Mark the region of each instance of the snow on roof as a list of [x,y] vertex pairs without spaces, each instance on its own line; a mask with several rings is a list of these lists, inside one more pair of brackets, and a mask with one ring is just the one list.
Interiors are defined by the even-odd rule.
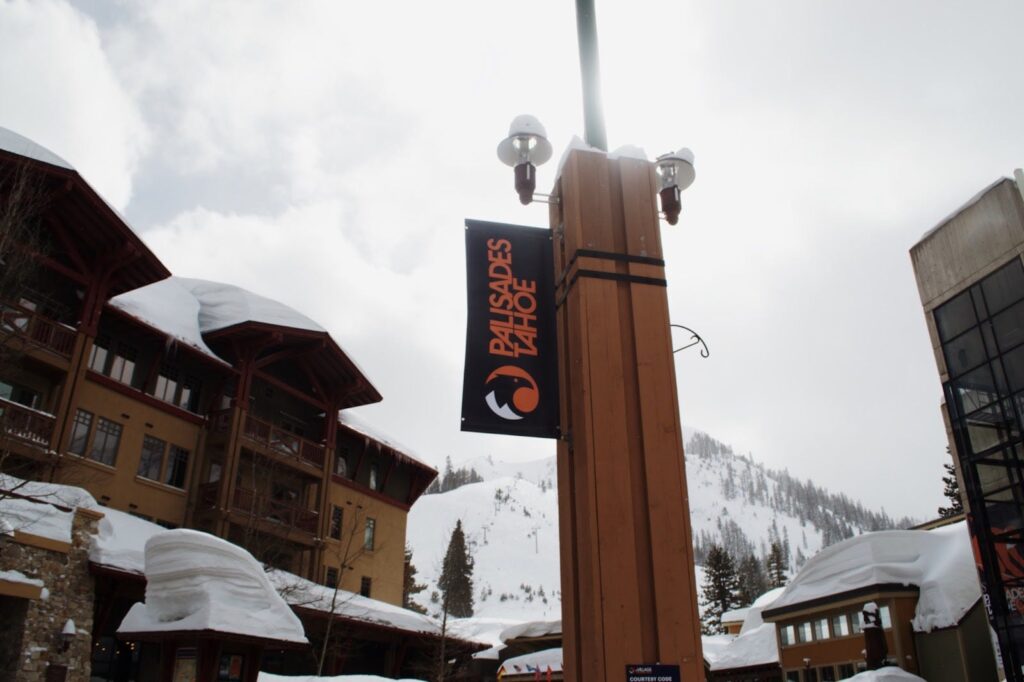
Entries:
[[48,149],[31,140],[8,129],[0,127],[0,149],[15,154],[69,170],[75,170],[68,162]]
[[145,573],[147,582],[145,602],[133,604],[117,630],[121,633],[213,631],[287,642],[308,643],[301,622],[272,585],[262,567],[249,552],[223,539],[198,531],[186,529],[165,530],[150,537],[145,546]]
[[733,609],[722,613],[721,618],[722,623],[744,622],[749,611],[749,607],[742,607],[744,608]]
[[772,605],[776,609],[875,585],[896,584],[919,587],[920,592],[913,625],[915,631],[924,632],[955,625],[981,597],[979,584],[966,523],[961,522],[930,531],[884,531],[869,533],[849,539],[826,548],[810,559]]
[[550,635],[560,635],[562,631],[562,622],[559,618],[558,620],[540,621],[536,621],[523,623],[507,628],[501,632],[500,636],[501,642],[506,642],[512,639],[523,637],[529,638],[540,637]]
[[339,422],[348,428],[381,443],[418,464],[425,465],[432,469],[421,456],[417,455],[409,448],[399,443],[392,438],[383,434],[380,430],[368,423],[363,416],[355,414],[348,410],[339,412]]
[[887,666],[877,670],[862,672],[849,678],[844,678],[849,682],[926,682],[923,678],[908,672],[896,666]]
[[117,510],[104,508],[104,518],[99,521],[97,534],[93,537],[90,549],[90,559],[93,563],[140,575],[144,573],[145,565],[145,556],[144,549],[149,539],[167,529],[156,524]]
[[19,571],[15,570],[4,570],[0,572],[0,580],[16,583],[29,585],[37,587],[43,587],[44,585],[43,581],[35,578],[30,578]]
[[735,639],[735,635],[721,634],[713,635],[702,635],[702,651],[704,659],[710,664],[712,664],[719,659],[729,644]]
[[[339,589],[333,610],[337,616],[413,632],[420,632],[439,636],[441,632],[441,625],[436,619],[404,608]],[[331,605],[334,589],[310,581],[285,571],[273,570],[266,575],[288,603],[292,605],[331,613]]]
[[72,542],[72,526],[75,508],[98,508],[95,499],[87,492],[79,488],[57,484],[24,480],[7,474],[0,474],[0,489],[11,492],[0,499],[0,517],[4,522],[4,528],[67,543]]
[[779,660],[775,628],[774,623],[766,623],[739,635],[720,651],[714,660],[709,660],[711,670],[720,670],[775,663]]
[[563,649],[559,647],[529,653],[508,659],[499,667],[499,677],[503,675],[532,674],[538,671],[545,672],[549,669],[553,672],[562,672]]
[[377,675],[337,675],[334,677],[318,677],[314,675],[276,675],[261,672],[258,678],[259,682],[422,682],[424,681],[411,678],[402,678],[398,680],[393,680],[389,677],[381,677]]
[[965,211],[976,203],[991,190],[1000,184],[1006,181],[1014,182],[1011,178],[1005,176],[996,180],[977,193],[970,199],[940,221],[933,227],[922,235],[918,243],[925,241],[946,224]]
[[317,323],[286,305],[230,284],[174,276],[117,296],[110,301],[112,305],[212,357],[218,358],[204,341],[201,335],[247,322],[255,322],[316,332],[327,333]]
[[767,591],[756,599],[747,610],[741,630],[741,634],[758,627],[764,623],[761,615],[763,611],[771,606],[785,590],[784,586]]

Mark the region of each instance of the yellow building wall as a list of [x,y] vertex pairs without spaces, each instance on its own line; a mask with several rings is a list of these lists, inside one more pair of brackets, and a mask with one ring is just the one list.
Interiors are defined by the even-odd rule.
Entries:
[[[343,509],[342,537],[340,541],[326,536],[321,568],[318,580],[323,583],[327,567],[339,568],[343,562],[351,565],[351,569],[343,572],[340,587],[359,594],[362,577],[369,577],[372,581],[371,598],[401,606],[404,580],[404,555],[407,511],[354,488],[333,481],[329,486],[327,513],[329,522],[333,507],[337,506]],[[368,517],[375,520],[375,541],[373,550],[363,550],[365,521]],[[356,536],[349,542],[352,532]]]
[[[85,487],[101,502],[114,508],[144,515],[166,523],[182,525],[184,521],[191,470],[195,466],[200,442],[201,426],[190,422],[142,401],[93,381],[88,376],[78,385],[71,413],[79,408],[93,413],[93,421],[89,444],[90,448],[100,416],[119,424],[123,428],[114,467],[68,453],[66,448],[70,439],[70,428],[62,443],[63,465],[57,469],[57,482]],[[143,438],[148,435],[161,439],[169,445],[176,445],[190,451],[189,470],[186,476],[186,489],[180,489],[138,476]],[[167,467],[167,451],[162,466]]]

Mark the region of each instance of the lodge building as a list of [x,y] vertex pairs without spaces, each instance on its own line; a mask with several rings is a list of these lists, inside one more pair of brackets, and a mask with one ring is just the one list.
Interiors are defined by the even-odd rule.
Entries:
[[0,470],[23,478],[83,487],[102,504],[166,526],[200,529],[242,545],[262,561],[305,578],[396,605],[402,604],[406,515],[438,472],[343,411],[383,399],[363,372],[322,327],[289,307],[231,285],[174,277],[122,219],[67,162],[29,140],[0,127],[0,171],[8,178],[23,178],[42,201],[27,230],[13,230],[24,265],[18,273],[0,273]]

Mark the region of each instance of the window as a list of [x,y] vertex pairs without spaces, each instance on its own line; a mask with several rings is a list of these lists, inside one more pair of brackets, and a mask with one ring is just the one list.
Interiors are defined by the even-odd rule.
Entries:
[[175,445],[171,445],[170,447],[164,479],[164,483],[174,487],[184,489],[186,486],[186,480],[190,451]]
[[163,365],[157,377],[153,392],[154,397],[181,408],[194,412],[198,411],[198,403],[200,384],[199,380],[189,377],[180,379],[178,370],[170,365]]
[[157,398],[166,402],[174,403],[177,391],[177,381],[169,375],[171,371],[162,367],[160,374],[158,374],[153,394]]
[[823,682],[836,682],[837,678],[836,679],[835,671],[834,667],[830,666],[820,667],[818,671],[819,673],[819,679]]
[[325,584],[326,586],[332,588],[336,587],[338,584],[338,569],[334,567],[329,567],[326,569]]
[[373,463],[370,468],[369,473],[369,487],[373,490],[378,490],[378,465],[375,463]]
[[71,437],[68,446],[68,452],[81,456],[85,454],[88,439],[93,419],[93,415],[85,410],[77,409],[72,428]]
[[858,634],[862,632],[863,628],[863,616],[860,610],[850,613],[851,629],[853,634]]
[[782,626],[780,630],[780,636],[782,644],[786,646],[796,643],[795,627],[792,625]]
[[194,412],[199,412],[199,400],[201,388],[201,384],[199,380],[191,377],[186,377],[181,384],[179,395],[176,403],[178,407]]
[[94,460],[103,464],[114,466],[122,432],[122,425],[100,417],[97,424],[92,446],[89,457]]
[[832,635],[838,637],[844,637],[850,635],[849,622],[846,614],[841,614],[832,617]]
[[365,597],[371,597],[372,582],[372,578],[365,576],[363,576],[361,580],[360,590],[360,594]]
[[156,481],[160,480],[160,476],[162,468],[164,455],[166,448],[166,442],[160,439],[146,435],[143,440],[142,449],[140,457],[138,472],[138,476]]
[[804,673],[804,682],[818,682],[818,673],[817,669],[811,668],[807,668]]
[[104,339],[97,339],[91,348],[89,360],[89,368],[94,371],[100,373],[106,373],[106,366],[108,355],[108,347],[109,343]]
[[130,386],[133,382],[137,353],[135,349],[125,344],[119,344],[117,352],[114,354],[110,364],[109,376],[114,379]]
[[812,627],[810,622],[805,622],[797,625],[797,633],[798,641],[802,643],[813,641],[812,634]]
[[343,509],[337,506],[333,506],[332,511],[329,536],[333,539],[340,539],[342,534],[343,514]]
[[372,551],[374,549],[375,541],[375,520],[371,518],[367,518],[364,533],[364,549]]
[[848,663],[838,665],[839,673],[839,679],[845,679],[854,676],[855,672],[853,663]]
[[347,476],[347,460],[348,448],[341,448],[335,454],[334,465],[334,469],[333,473],[340,476],[345,477]]
[[817,640],[822,640],[829,639],[830,635],[828,627],[828,618],[822,618],[813,621],[814,638]]
[[786,671],[786,682],[800,682],[800,672],[796,670]]
[[41,402],[41,394],[34,390],[15,384],[0,381],[0,398],[32,408],[37,409]]
[[889,606],[884,605],[879,608],[879,612],[881,623],[883,629],[887,629],[891,628],[892,624],[890,610]]

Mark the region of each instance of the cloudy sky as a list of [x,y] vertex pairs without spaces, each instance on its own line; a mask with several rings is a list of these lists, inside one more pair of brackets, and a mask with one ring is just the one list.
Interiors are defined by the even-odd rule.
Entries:
[[[0,125],[32,138],[68,159],[131,223],[175,274],[233,282],[298,308],[327,327],[364,368],[386,399],[362,415],[435,464],[487,454],[528,459],[553,453],[553,443],[458,432],[465,307],[462,221],[468,217],[544,226],[546,206],[521,207],[493,150],[515,114],[531,113],[542,119],[557,150],[582,128],[573,3],[568,0],[410,2],[0,1]],[[635,0],[630,3],[597,1],[609,145],[635,144],[653,155],[685,145],[694,149],[698,174],[677,227],[664,226],[672,320],[700,331],[713,352],[706,361],[691,351],[676,356],[682,419],[766,463],[897,513],[929,517],[940,503],[945,441],[939,410],[940,389],[907,252],[922,233],[984,186],[1024,163],[1024,74],[1018,48],[1024,2],[1006,1],[710,2]],[[553,163],[539,170],[541,190],[553,183]]]

